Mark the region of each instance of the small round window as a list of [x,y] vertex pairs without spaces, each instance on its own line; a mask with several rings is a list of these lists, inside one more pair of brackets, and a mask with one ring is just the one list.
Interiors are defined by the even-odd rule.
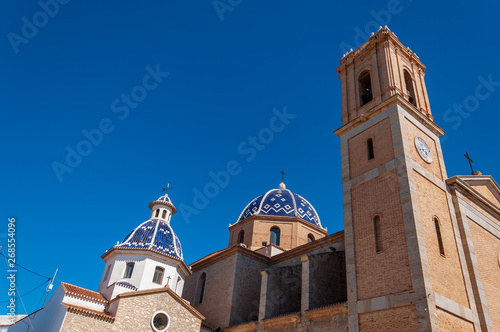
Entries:
[[159,311],[154,314],[151,321],[152,327],[154,331],[159,332],[165,331],[169,328],[170,321],[169,317],[167,313],[162,311]]

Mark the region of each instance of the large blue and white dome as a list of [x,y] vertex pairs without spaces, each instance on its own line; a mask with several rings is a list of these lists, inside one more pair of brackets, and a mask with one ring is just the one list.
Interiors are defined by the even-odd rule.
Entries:
[[245,208],[240,215],[237,222],[242,221],[254,215],[269,216],[298,217],[314,225],[322,228],[320,219],[314,207],[304,198],[297,194],[293,193],[285,187],[284,183],[280,183],[279,189],[273,189],[251,201]]
[[149,205],[152,211],[150,219],[142,223],[126,236],[122,242],[112,247],[118,249],[142,249],[155,251],[178,259],[183,260],[183,256],[180,241],[170,225],[170,217],[176,210],[167,194],[165,194]]

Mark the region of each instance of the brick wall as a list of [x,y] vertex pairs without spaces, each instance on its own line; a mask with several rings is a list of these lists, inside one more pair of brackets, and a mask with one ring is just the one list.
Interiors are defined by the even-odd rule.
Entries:
[[469,331],[473,332],[474,328],[473,324],[449,313],[438,308],[437,313],[439,328],[440,332],[447,331],[454,332],[458,331],[463,332]]
[[234,245],[238,244],[239,236],[240,233],[243,229],[244,233],[244,241],[243,243],[249,247],[253,246],[252,245],[253,237],[253,229],[254,225],[253,221],[249,221],[251,222],[243,222],[241,223],[243,224],[238,227],[233,229],[230,233],[229,243],[228,247],[234,246]]
[[[406,119],[406,126],[410,149],[410,154],[412,159],[425,169],[430,172],[439,179],[443,179],[436,146],[435,141],[426,134],[419,129],[412,123]],[[433,156],[433,160],[430,164],[423,160],[420,156],[415,145],[415,141],[414,141],[417,136],[421,137],[425,141],[429,147]]]
[[[435,185],[419,174],[415,172],[415,179],[417,186],[419,208],[420,208],[420,220],[424,232],[428,264],[431,276],[432,287],[434,291],[466,307],[470,307],[467,295],[456,243],[455,236],[460,234],[455,234],[453,228],[447,199],[445,191]],[[433,218],[435,216],[439,217],[440,227],[445,254],[444,258],[440,252],[436,230]]]
[[[350,175],[352,179],[395,158],[394,155],[393,145],[390,122],[389,118],[386,118],[375,125],[367,129],[355,136],[349,139],[349,157]],[[374,158],[368,161],[367,139],[372,137],[374,149]]]
[[482,195],[493,203],[500,207],[500,200],[491,192],[487,186],[483,185],[472,185],[472,187]]
[[[363,299],[410,290],[412,286],[406,242],[406,236],[403,221],[397,176],[395,171],[390,171],[352,189],[352,205],[356,268],[358,292],[358,298]],[[376,252],[373,220],[375,215],[379,215],[381,219],[381,240],[384,251]]]
[[418,331],[417,317],[414,305],[407,306],[361,314],[359,315],[360,331],[374,332],[376,331],[407,332],[413,332]]
[[262,220],[258,219],[252,221],[253,226],[251,238],[251,247],[261,247],[263,240],[269,244],[270,244],[270,234],[271,228],[275,226],[280,229],[280,247],[288,250],[307,243],[307,235],[312,234],[316,240],[325,236],[324,234],[307,225],[297,221]]
[[472,239],[476,255],[481,277],[486,296],[486,300],[488,305],[488,309],[494,328],[500,332],[500,268],[498,258],[500,251],[500,239],[494,236],[469,218],[470,235]]
[[234,278],[236,266],[236,254],[198,271],[194,271],[192,275],[186,279],[182,297],[194,304],[195,297],[198,280],[202,273],[206,272],[206,282],[203,302],[195,305],[193,307],[206,317],[206,323],[215,328],[219,327],[223,328],[229,326],[229,320],[232,296],[233,296]]

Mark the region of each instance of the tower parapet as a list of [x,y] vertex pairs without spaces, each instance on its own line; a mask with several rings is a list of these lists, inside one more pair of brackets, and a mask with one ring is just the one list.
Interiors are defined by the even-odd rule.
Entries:
[[415,53],[400,43],[396,35],[387,28],[380,27],[379,31],[373,34],[367,41],[357,49],[344,54],[337,69],[341,81],[342,99],[342,121],[344,125],[351,121],[368,113],[374,108],[396,95],[401,96],[409,106],[428,118],[433,120],[424,79],[424,73],[426,68]]

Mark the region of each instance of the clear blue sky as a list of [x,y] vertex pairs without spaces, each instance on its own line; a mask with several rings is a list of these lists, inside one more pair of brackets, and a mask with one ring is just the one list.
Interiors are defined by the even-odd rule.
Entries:
[[[148,203],[161,195],[161,188],[171,182],[171,198],[176,206],[193,207],[194,189],[202,190],[213,181],[210,172],[217,173],[237,163],[236,175],[193,214],[177,212],[171,223],[181,240],[187,264],[228,245],[228,225],[235,222],[247,202],[280,184],[282,168],[288,188],[310,200],[330,234],[343,229],[339,140],[332,132],[341,125],[340,84],[336,70],[346,46],[356,48],[377,26],[388,24],[403,44],[411,48],[427,67],[426,80],[434,120],[447,131],[443,146],[448,175],[469,174],[469,166],[463,155],[468,150],[477,169],[500,180],[498,149],[494,135],[498,131],[500,83],[483,89],[481,100],[474,97],[482,79],[500,82],[499,41],[500,4],[496,1],[446,1],[273,1],[219,0],[219,14],[211,1],[74,1],[46,8],[52,15],[40,13],[42,9],[36,2],[3,1],[0,12],[0,77],[1,142],[0,243],[6,247],[7,217],[16,217],[18,263],[49,277],[59,268],[56,286],[63,281],[96,290],[104,267],[101,255],[149,217]],[[23,294],[42,283],[44,279],[21,271],[17,284]],[[286,126],[277,121],[271,138],[269,128],[276,111],[282,113],[285,107],[290,117]],[[29,313],[35,309],[44,292],[40,289],[24,298]],[[259,151],[250,149],[249,137],[260,134],[265,143]],[[4,271],[0,283],[0,302],[8,299]],[[68,150],[80,150],[85,156],[67,161]],[[469,111],[455,112],[452,106],[465,104]],[[95,134],[90,144],[83,131]],[[132,93],[138,101],[125,99]]]

